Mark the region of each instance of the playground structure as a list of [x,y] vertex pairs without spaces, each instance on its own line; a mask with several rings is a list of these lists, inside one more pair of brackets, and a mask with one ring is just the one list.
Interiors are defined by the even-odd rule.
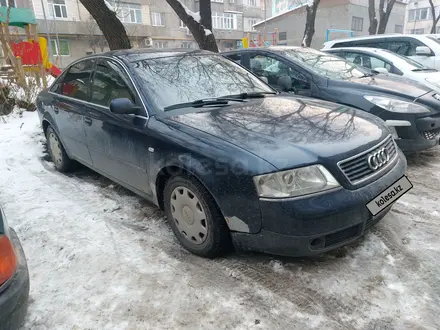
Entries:
[[[276,29],[272,32],[268,32],[265,36],[262,32],[247,32],[246,37],[242,38],[242,47],[245,48],[266,47],[273,46],[277,45],[278,41],[278,29]],[[266,39],[267,35],[271,36],[267,38]]]
[[[22,87],[28,87],[28,77],[34,77],[37,85],[47,87],[47,74],[57,77],[61,72],[50,60],[48,52],[48,45],[46,39],[38,36],[37,31],[37,22],[33,13],[31,10],[22,8],[0,7],[0,21],[1,25],[0,34],[0,38],[1,48],[3,52],[3,62],[0,71],[1,77],[13,82]],[[19,34],[17,28],[15,33],[11,31],[10,27],[14,27],[24,29],[26,40],[22,40],[24,36]]]

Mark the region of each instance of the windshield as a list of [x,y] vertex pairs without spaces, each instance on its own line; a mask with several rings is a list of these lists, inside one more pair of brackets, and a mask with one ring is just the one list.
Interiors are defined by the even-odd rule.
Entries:
[[141,79],[142,85],[149,97],[156,107],[162,110],[167,107],[178,104],[192,102],[197,100],[215,98],[244,93],[275,92],[271,88],[245,69],[228,59],[220,55],[206,55],[194,53],[187,53],[183,55],[143,59],[133,63],[135,74]]
[[282,50],[283,54],[297,61],[299,60],[301,63],[316,73],[331,79],[342,80],[346,80],[352,78],[359,78],[371,75],[371,72],[351,62],[331,54],[325,53],[308,48],[297,48],[293,49]]
[[391,58],[394,65],[399,68],[404,66],[405,67],[409,70],[431,70],[431,69],[420,63],[407,57],[392,52],[387,50],[383,50],[383,52],[390,54],[393,58]]

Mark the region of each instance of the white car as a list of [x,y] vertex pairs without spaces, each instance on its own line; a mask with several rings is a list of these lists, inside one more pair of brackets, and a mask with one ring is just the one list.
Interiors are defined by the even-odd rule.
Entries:
[[387,50],[371,48],[334,48],[324,51],[346,59],[356,64],[380,73],[389,73],[399,75],[423,84],[440,93],[440,73],[435,69],[429,68],[411,59],[394,53]]
[[363,47],[385,49],[400,55],[408,57],[430,68],[434,68],[440,70],[440,44],[439,35],[413,35],[394,34],[390,35],[379,35],[358,37],[346,39],[333,40],[324,43],[322,50],[326,50],[335,48],[358,47]]

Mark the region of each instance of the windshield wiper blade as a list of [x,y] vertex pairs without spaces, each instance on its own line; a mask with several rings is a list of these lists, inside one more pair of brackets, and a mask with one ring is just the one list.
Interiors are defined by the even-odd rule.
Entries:
[[227,97],[222,97],[220,98],[206,99],[202,99],[190,102],[183,103],[171,105],[164,108],[164,111],[168,111],[187,107],[191,107],[195,108],[212,105],[227,105],[230,101],[243,102],[243,100],[239,98]]
[[255,92],[243,93],[225,96],[226,97],[221,97],[218,99],[237,98],[238,98],[242,100],[244,99],[257,98],[263,98],[267,95],[275,95],[278,93],[274,92],[270,92],[267,91],[263,92]]
[[413,72],[428,71],[437,71],[436,69],[426,68],[419,68],[411,70]]

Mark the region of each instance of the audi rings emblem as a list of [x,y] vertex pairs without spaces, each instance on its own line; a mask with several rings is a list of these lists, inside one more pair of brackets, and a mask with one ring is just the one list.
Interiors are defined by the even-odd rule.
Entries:
[[389,161],[390,157],[386,149],[385,148],[381,148],[381,149],[372,154],[369,155],[367,159],[368,164],[370,168],[374,171],[383,166]]

